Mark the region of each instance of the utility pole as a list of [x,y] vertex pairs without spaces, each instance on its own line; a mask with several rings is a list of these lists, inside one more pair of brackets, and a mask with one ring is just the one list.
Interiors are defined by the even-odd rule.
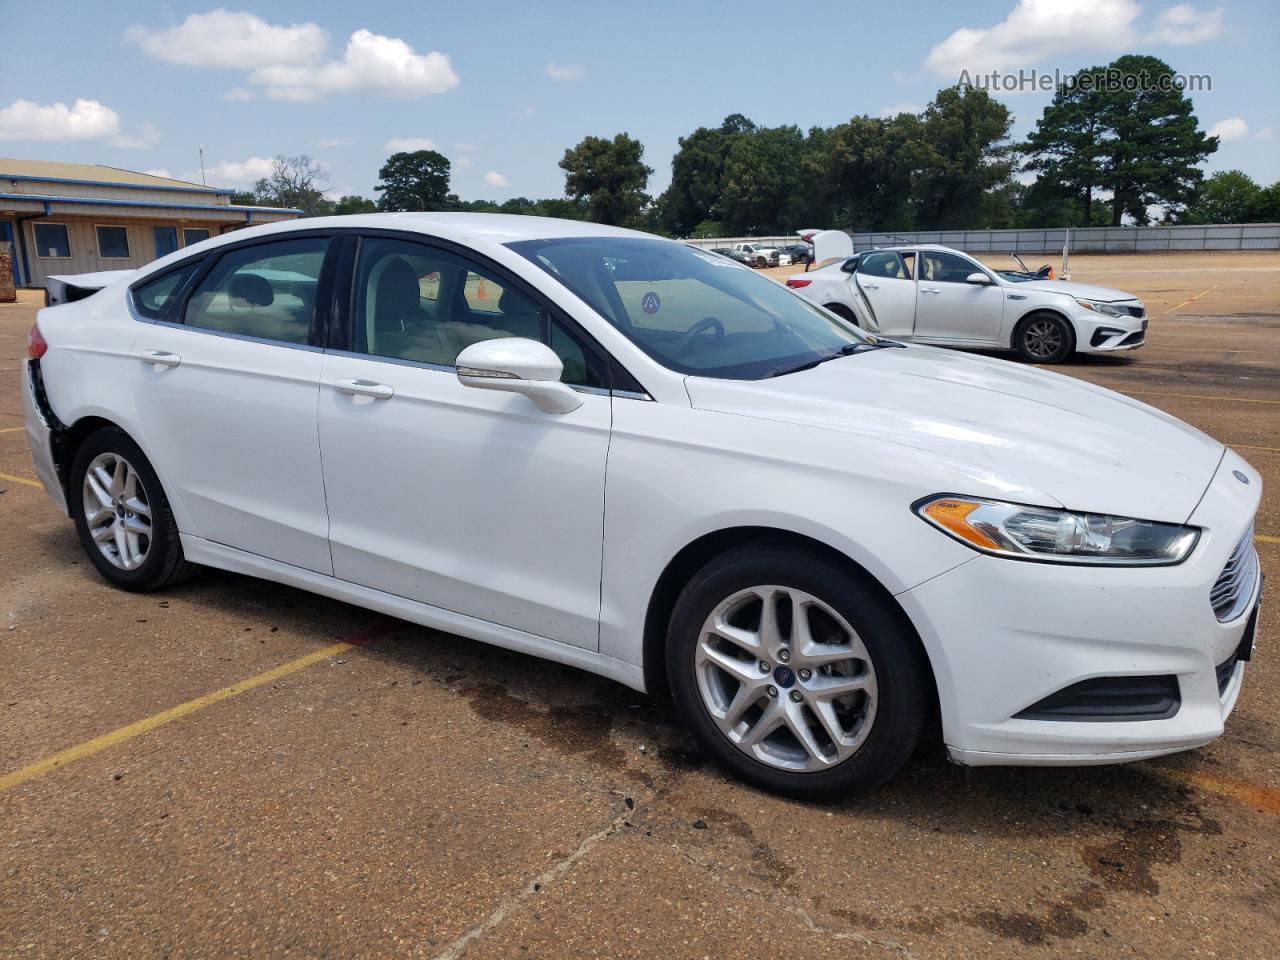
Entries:
[[203,148],[201,144],[198,147],[200,162],[202,185],[207,186],[207,184],[203,159]]

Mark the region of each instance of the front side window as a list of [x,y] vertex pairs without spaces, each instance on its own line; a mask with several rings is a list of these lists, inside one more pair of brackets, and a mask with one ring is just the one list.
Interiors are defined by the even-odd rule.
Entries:
[[161,319],[186,280],[195,270],[195,263],[174,270],[133,289],[133,301],[136,311],[149,319]]
[[562,382],[575,385],[602,387],[608,383],[593,352],[532,299],[499,280],[491,271],[451,252],[418,243],[390,238],[367,238],[361,242],[355,298],[353,350],[370,355],[452,367],[459,353],[474,342],[503,337],[520,337],[542,341],[556,352],[564,366]]
[[937,282],[966,283],[968,276],[975,272],[979,272],[979,268],[965,258],[949,253],[927,251],[922,254],[923,263],[922,280]]
[[70,258],[70,250],[68,230],[66,224],[46,223],[35,223],[33,227],[36,251],[36,256],[41,259],[58,258]]
[[568,287],[647,354],[670,369],[687,374],[734,379],[757,379],[839,355],[845,348],[866,342],[856,329],[752,271],[712,253],[657,239],[607,236],[521,241],[507,245]]
[[107,226],[99,225],[96,229],[99,257],[103,259],[128,259],[130,255],[128,232],[126,227],[120,226]]
[[153,228],[153,233],[156,259],[178,250],[178,241],[177,228],[158,226]]
[[187,325],[232,334],[296,344],[308,344],[313,321],[318,287],[329,239],[308,237],[255,245],[230,251],[222,256],[193,292],[187,304],[184,321]]

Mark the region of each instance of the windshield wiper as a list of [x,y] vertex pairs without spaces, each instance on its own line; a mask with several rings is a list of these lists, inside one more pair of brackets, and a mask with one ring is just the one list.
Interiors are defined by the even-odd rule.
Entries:
[[877,349],[889,347],[904,347],[905,345],[896,341],[886,340],[876,338],[861,342],[845,344],[835,353],[789,367],[780,367],[772,369],[765,378],[772,378],[810,369],[830,360],[862,353]]

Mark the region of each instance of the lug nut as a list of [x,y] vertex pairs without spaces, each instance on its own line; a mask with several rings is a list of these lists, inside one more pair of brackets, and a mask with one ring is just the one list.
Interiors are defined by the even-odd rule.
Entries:
[[784,663],[789,662],[790,658],[790,654],[788,650],[784,648],[778,652],[778,659]]
[[806,668],[802,668],[799,672],[799,677],[802,681],[806,681],[810,680],[812,676],[812,671]]
[[759,663],[759,667],[762,673],[766,673],[766,674],[770,672],[770,666],[767,661],[761,660]]
[[774,698],[778,697],[778,691],[776,687],[772,685],[767,686],[767,693],[769,697]]
[[794,702],[798,703],[802,702],[803,698],[801,692],[796,690],[792,690],[790,694],[790,699]]

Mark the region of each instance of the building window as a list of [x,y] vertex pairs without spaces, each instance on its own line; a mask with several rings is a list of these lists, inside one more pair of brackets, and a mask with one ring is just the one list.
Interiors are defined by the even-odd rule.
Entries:
[[97,225],[96,229],[99,255],[100,259],[128,259],[130,255],[127,228],[123,226],[109,226]]
[[209,229],[197,228],[187,228],[183,230],[184,246],[188,246],[209,239],[210,233]]
[[156,258],[162,257],[178,249],[177,227],[155,226],[153,232]]
[[33,227],[37,258],[70,258],[70,252],[68,230],[66,224],[46,223],[35,223]]

